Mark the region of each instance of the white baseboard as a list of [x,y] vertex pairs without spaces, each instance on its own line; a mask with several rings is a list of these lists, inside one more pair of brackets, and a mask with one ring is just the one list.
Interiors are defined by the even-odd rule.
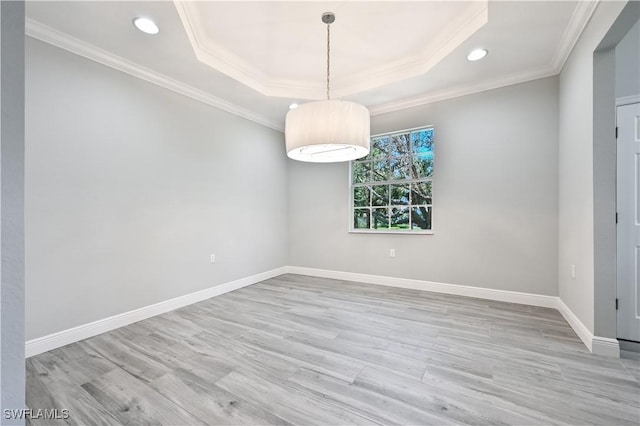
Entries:
[[610,357],[619,358],[620,354],[619,342],[615,339],[607,338],[593,335],[593,334],[580,320],[562,300],[558,297],[558,310],[587,347],[593,354]]
[[597,336],[593,336],[592,341],[591,353],[603,356],[616,358],[620,358],[620,348],[618,340],[614,339]]
[[484,288],[435,282],[347,272],[303,267],[289,266],[288,273],[349,281],[353,281],[386,286],[420,290],[513,303],[557,309],[589,350],[594,354],[611,357],[620,358],[619,345],[616,339],[594,336],[591,332],[578,318],[559,297]]
[[288,267],[282,267],[229,282],[151,305],[89,323],[31,340],[27,341],[25,345],[25,357],[29,357],[85,339],[167,312],[254,284],[288,272]]
[[592,333],[579,319],[562,300],[558,297],[558,304],[557,308],[558,310],[576,333],[578,336],[589,350],[592,351],[592,341],[594,337]]
[[289,273],[358,282],[388,286],[456,295],[521,304],[557,309],[557,297],[527,293],[451,284],[411,279],[346,272],[291,266],[288,269]]
[[592,353],[599,355],[619,358],[619,345],[617,340],[593,335],[588,329],[559,297],[476,287],[410,279],[292,266],[285,266],[168,300],[62,331],[28,341],[25,346],[26,358],[85,339],[164,313],[269,279],[284,274],[288,273],[403,288],[470,297],[557,309]]

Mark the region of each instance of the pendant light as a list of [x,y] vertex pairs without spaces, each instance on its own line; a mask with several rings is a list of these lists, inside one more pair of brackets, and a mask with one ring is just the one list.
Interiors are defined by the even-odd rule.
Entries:
[[326,87],[327,99],[303,104],[289,111],[286,116],[285,133],[286,149],[288,157],[295,160],[310,162],[335,162],[348,161],[363,157],[369,153],[370,145],[370,115],[367,108],[357,103],[330,99],[330,24],[335,21],[335,15],[329,11],[322,15],[322,22],[327,24],[327,72]]

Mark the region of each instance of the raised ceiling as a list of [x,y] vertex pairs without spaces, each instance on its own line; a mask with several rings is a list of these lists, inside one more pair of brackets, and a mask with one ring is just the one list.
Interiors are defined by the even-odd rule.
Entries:
[[[27,34],[36,38],[276,129],[282,130],[289,103],[323,98],[325,93],[326,27],[320,20],[322,12],[333,11],[337,21],[331,26],[332,96],[356,101],[368,106],[373,115],[529,80],[557,74],[598,3],[587,1],[433,1],[253,2],[153,2],[29,1],[27,5]],[[160,26],[160,33],[156,37],[140,33],[130,23],[135,16],[151,17]],[[465,56],[476,47],[488,48],[490,54],[480,62],[468,62]]]
[[197,58],[204,63],[267,96],[307,99],[321,99],[325,98],[326,25],[321,22],[321,15],[328,10],[337,14],[337,21],[331,26],[333,43],[331,59],[332,69],[332,92],[337,97],[344,97],[424,74],[443,59],[487,22],[488,8],[486,0],[469,2],[366,3],[362,2],[320,3],[273,2],[253,3],[190,2],[176,1],[176,6]]

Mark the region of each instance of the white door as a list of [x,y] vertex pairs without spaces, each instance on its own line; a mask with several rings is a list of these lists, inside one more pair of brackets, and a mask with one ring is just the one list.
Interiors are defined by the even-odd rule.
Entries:
[[627,340],[640,341],[640,102],[630,105],[618,106],[617,111],[618,138],[617,143],[617,210],[618,214],[617,235],[617,291],[618,303],[617,322],[618,338]]

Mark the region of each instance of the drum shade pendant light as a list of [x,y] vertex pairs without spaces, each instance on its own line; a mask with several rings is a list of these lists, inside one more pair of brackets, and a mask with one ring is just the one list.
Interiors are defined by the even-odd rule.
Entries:
[[366,156],[370,149],[370,115],[367,108],[357,103],[339,100],[331,100],[330,95],[330,24],[335,21],[335,15],[329,11],[322,15],[322,22],[327,24],[327,77],[326,84],[327,100],[320,101],[303,104],[289,111],[286,116],[285,133],[286,149],[288,157],[296,160],[310,162],[334,162],[349,161]]

